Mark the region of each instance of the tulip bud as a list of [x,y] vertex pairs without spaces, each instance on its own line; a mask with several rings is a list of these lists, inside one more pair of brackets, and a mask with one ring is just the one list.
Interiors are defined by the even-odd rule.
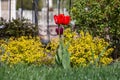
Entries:
[[59,26],[61,27],[57,27],[56,30],[56,32],[59,36],[59,34],[62,35],[63,33],[63,29],[64,31],[63,27]]

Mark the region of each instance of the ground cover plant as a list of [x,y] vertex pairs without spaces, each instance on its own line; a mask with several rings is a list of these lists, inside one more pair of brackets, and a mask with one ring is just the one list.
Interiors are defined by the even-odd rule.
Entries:
[[[57,50],[59,42],[59,41],[55,39],[51,40],[51,44],[50,42],[45,48],[41,43],[39,37],[33,37],[35,38],[28,36],[30,37],[21,36],[23,37],[17,38],[12,37],[6,41],[2,40],[1,39],[0,53],[0,61],[2,61],[4,63],[12,65],[13,64],[24,63],[28,64],[32,64],[41,65],[46,64],[48,65],[55,64],[55,57]],[[84,33],[85,32],[81,31],[80,35],[75,34],[75,32],[70,32],[70,28],[69,28],[64,31],[64,37],[63,42],[66,44],[62,44],[66,46],[67,46],[67,42],[68,44],[69,42],[68,49],[64,47],[62,47],[66,50],[64,51],[68,50],[70,57],[70,63],[72,67],[79,66],[86,66],[90,64],[102,65],[106,65],[110,64],[113,60],[110,56],[113,50],[113,48],[109,48],[109,46],[110,44],[103,39],[98,37],[94,38],[88,32]],[[58,54],[62,54],[61,52]]]
[[67,70],[56,66],[57,67],[53,66],[51,67],[45,66],[39,66],[29,65],[31,66],[25,65],[15,65],[11,67],[9,67],[5,65],[1,65],[0,68],[0,80],[120,80],[120,75],[119,77],[120,69],[120,63],[115,63],[117,64],[108,65],[110,66],[99,67],[91,66],[84,68],[85,67],[72,68],[68,70],[67,68]]
[[[4,62],[6,64],[12,65],[20,63],[33,64],[37,65],[46,64],[46,63],[48,64],[52,64],[53,58],[54,57],[46,57],[48,56],[46,52],[45,54],[45,49],[43,45],[40,42],[40,41],[39,37],[33,38],[31,36],[27,37],[23,36],[19,38],[10,37],[12,38],[8,39],[8,41],[1,40],[1,44],[2,43],[0,47],[1,48],[0,53],[1,57],[0,55],[1,58],[0,61]],[[54,53],[49,54],[52,56],[53,54]],[[47,52],[47,49],[46,50]]]

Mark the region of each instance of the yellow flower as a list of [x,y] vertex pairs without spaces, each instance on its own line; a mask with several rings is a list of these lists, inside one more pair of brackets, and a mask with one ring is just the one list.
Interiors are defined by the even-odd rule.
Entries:
[[[7,63],[11,65],[14,64],[22,63],[33,64],[40,65],[45,64],[49,65],[50,64],[54,64],[55,54],[56,54],[56,50],[58,47],[59,42],[59,38],[57,38],[51,39],[51,41],[45,48],[40,41],[39,37],[33,38],[30,35],[28,39],[28,37],[23,36],[19,38],[15,38],[11,37],[8,41],[8,43],[7,43],[3,40],[1,41],[0,39],[0,44],[2,41],[2,45],[0,45],[0,46],[4,47],[5,51],[4,54],[1,54],[1,48],[0,51],[0,57],[1,61]],[[69,44],[68,50],[70,54],[71,65],[76,66],[81,66],[79,65],[86,66],[91,63],[94,63],[95,61],[99,56],[105,47],[109,46],[109,43],[107,42],[102,38],[97,37],[93,38],[93,36],[88,32],[80,31],[80,34],[76,34],[76,32],[71,32],[70,28],[66,29],[65,29],[63,37],[63,41],[66,43],[63,45],[67,45],[68,42]],[[112,58],[109,57],[113,50],[113,48],[108,48],[105,52],[101,57],[99,62],[103,65],[106,65],[112,62]]]

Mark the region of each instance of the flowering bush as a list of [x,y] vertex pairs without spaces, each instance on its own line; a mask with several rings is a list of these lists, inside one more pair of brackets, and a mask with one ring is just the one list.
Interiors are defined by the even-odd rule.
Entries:
[[106,49],[107,46],[109,46],[109,43],[107,42],[102,38],[97,37],[93,38],[92,35],[89,34],[89,32],[84,33],[82,30],[80,33],[80,35],[75,34],[75,32],[71,32],[73,33],[71,35],[70,29],[66,29],[64,32],[65,40],[71,40],[71,42],[69,48],[70,49],[68,49],[71,54],[71,64],[74,66],[81,66],[79,65],[85,66],[92,63],[93,64],[98,63],[96,64],[101,64],[102,66],[102,64],[106,65],[111,63],[112,62],[112,58],[110,57],[109,57],[111,53],[113,50],[113,48],[108,48]]
[[[59,43],[59,39],[58,38],[52,39],[50,43],[45,47],[41,44],[39,38],[36,38],[38,39],[23,37],[23,36],[21,37],[16,39],[14,38],[10,38],[7,43],[3,40],[0,40],[0,43],[2,43],[0,47],[0,61],[4,62],[8,64],[15,64],[20,63],[35,64],[40,65],[44,64],[51,65],[49,64],[54,64],[56,51],[58,47]],[[113,59],[110,56],[113,50],[113,48],[108,48],[109,44],[110,43],[106,42],[103,38],[96,37],[94,38],[87,32],[85,33],[82,31],[81,30],[79,35],[74,32],[71,32],[70,28],[66,29],[65,29],[63,37],[63,39],[65,43],[64,45],[67,45],[65,44],[69,43],[69,47],[68,50],[70,54],[70,61],[72,66],[86,66],[90,64],[95,64],[100,65],[98,64],[105,65],[109,64],[111,63]]]
[[[53,52],[51,52],[52,54],[49,53],[50,54],[48,57],[48,52],[49,50],[48,49],[43,47],[43,46],[40,42],[39,38],[33,39],[35,38],[30,38],[29,36],[29,40],[27,37],[22,36],[22,37],[16,39],[11,37],[7,43],[4,43],[0,46],[3,48],[4,48],[4,53],[2,53],[2,51],[2,49],[0,49],[0,53],[1,53],[3,54],[1,56],[0,54],[0,59],[1,61],[6,63],[9,64],[25,63],[30,64],[35,64],[39,65],[46,64],[50,64],[54,63],[51,61],[53,61],[53,57],[50,57],[54,55],[53,54]],[[51,46],[54,45],[53,43]],[[54,47],[51,48],[54,49]]]

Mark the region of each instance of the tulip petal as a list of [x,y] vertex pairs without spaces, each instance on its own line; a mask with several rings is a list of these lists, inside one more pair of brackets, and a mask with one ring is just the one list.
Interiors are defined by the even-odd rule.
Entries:
[[58,23],[58,16],[56,15],[54,15],[54,20],[57,25]]
[[64,16],[64,20],[63,25],[68,25],[70,22],[70,16]]

